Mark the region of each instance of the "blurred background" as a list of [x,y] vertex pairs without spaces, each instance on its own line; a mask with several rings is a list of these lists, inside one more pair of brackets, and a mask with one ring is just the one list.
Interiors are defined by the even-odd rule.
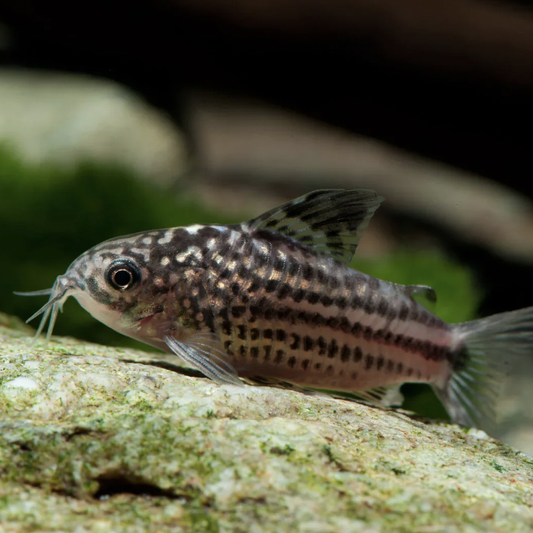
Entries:
[[[0,0],[0,311],[28,318],[45,299],[15,297],[11,292],[48,288],[80,253],[107,238],[136,231],[195,223],[243,221],[295,196],[321,187],[372,188],[388,199],[365,232],[352,267],[397,283],[432,285],[438,293],[437,314],[447,321],[457,322],[533,304],[533,151],[530,143],[533,112],[533,9],[527,1],[448,0],[443,2],[412,0],[217,0],[96,1],[81,4],[57,0]],[[496,436],[533,455],[533,355],[509,376],[500,404],[500,422]],[[97,323],[73,301],[68,301],[54,333],[131,347],[133,342]],[[429,388],[406,386],[407,407],[429,416],[444,416]]]

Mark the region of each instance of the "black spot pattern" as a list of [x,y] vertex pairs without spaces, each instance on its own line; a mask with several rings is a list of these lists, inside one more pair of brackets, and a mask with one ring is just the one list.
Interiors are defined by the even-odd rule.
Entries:
[[301,337],[297,334],[293,333],[291,334],[293,341],[290,345],[290,349],[293,350],[298,350],[300,346],[301,341]]
[[264,356],[264,361],[267,362],[270,360],[272,349],[272,347],[268,345],[262,346],[265,353]]
[[292,298],[295,303],[300,303],[304,298],[306,293],[305,292],[303,289],[298,289],[292,292]]
[[303,278],[307,281],[311,281],[314,277],[314,271],[311,265],[307,264],[305,264],[302,269]]
[[303,340],[303,347],[304,351],[311,351],[313,350],[315,345],[315,341],[309,336],[305,336]]
[[[196,235],[180,235],[188,243],[177,252],[177,240],[173,252],[158,251],[158,266],[163,256],[173,258],[193,245],[205,252],[205,270],[216,273],[222,284],[205,287],[199,283],[197,293],[204,296],[198,301],[186,294],[192,302],[190,315],[209,317],[214,330],[232,338],[236,345],[225,339],[224,348],[229,354],[232,347],[238,355],[285,365],[290,368],[322,368],[326,372],[333,372],[333,360],[358,363],[367,370],[374,369],[403,375],[409,373],[402,363],[365,353],[343,338],[340,344],[333,337],[332,332],[341,332],[385,346],[394,346],[434,361],[448,360],[459,367],[462,361],[458,351],[453,353],[446,347],[396,334],[389,330],[389,322],[377,331],[369,326],[351,322],[342,311],[349,309],[359,309],[376,314],[389,320],[412,320],[433,327],[444,327],[438,318],[399,298],[391,301],[379,294],[380,282],[359,274],[346,274],[323,267],[326,263],[318,264],[310,252],[287,239],[278,241],[289,249],[289,243],[297,253],[293,258],[289,253],[286,261],[276,256],[276,242],[267,231],[260,237],[269,241],[270,255],[258,252],[255,246],[250,246],[246,256],[246,245],[223,244],[224,234],[216,230],[201,231]],[[207,239],[220,238],[221,245],[217,252],[227,260],[219,265],[211,245],[206,246]],[[315,306],[321,311],[295,309],[296,305],[305,302]],[[226,263],[231,255],[236,262],[249,258],[235,270]],[[263,279],[267,272],[282,272],[280,279]],[[293,333],[292,326],[307,326],[306,335]],[[367,286],[363,298],[356,297],[357,289],[361,285]],[[331,313],[320,306],[339,308],[331,311],[334,317],[323,316]],[[245,235],[241,241],[247,245],[251,237]],[[350,366],[343,366],[347,377],[351,371]],[[316,361],[317,356],[325,357],[322,364]],[[256,342],[259,346],[250,346],[250,341]],[[309,355],[307,359],[301,358],[305,352]],[[411,377],[417,370],[409,369]],[[244,343],[239,348],[237,338]],[[277,343],[284,343],[282,351]],[[307,256],[310,263],[301,260]],[[272,327],[263,329],[269,322]],[[352,294],[347,297],[349,286]],[[339,238],[332,234],[331,239]]]
[[246,307],[244,306],[235,306],[231,308],[231,313],[232,317],[237,319],[242,317],[245,313],[246,311]]
[[289,276],[293,277],[297,276],[300,270],[300,264],[294,259],[290,258],[289,261],[289,265],[288,272]]
[[247,338],[247,333],[248,329],[246,325],[240,325],[242,324],[238,325],[237,326],[238,333],[237,335],[239,339],[244,340]]
[[325,307],[330,307],[333,303],[333,301],[331,297],[323,295],[319,302]]
[[319,337],[317,343],[319,349],[318,354],[318,355],[322,355],[321,356],[326,354],[326,350],[328,345],[324,338],[323,337]]
[[386,315],[388,310],[388,306],[387,302],[385,298],[381,298],[377,306],[376,311],[379,316],[384,316]]
[[277,329],[276,332],[276,340],[279,341],[283,342],[286,340],[287,336],[286,332],[285,331],[281,329]]
[[399,311],[398,316],[399,319],[403,321],[405,321],[406,320],[409,313],[409,309],[406,303],[405,302],[401,302]]
[[311,304],[315,304],[320,300],[320,296],[318,293],[314,292],[310,292],[307,296],[307,301]]
[[344,344],[341,350],[340,357],[342,362],[348,362],[350,359],[351,354],[351,350],[349,346],[345,345]]
[[261,280],[256,275],[252,280],[252,281],[247,290],[250,293],[254,293],[261,289]]
[[281,350],[277,350],[276,353],[274,361],[275,364],[279,364],[282,363],[285,357],[285,351]]
[[339,347],[335,339],[332,339],[329,344],[327,351],[327,354],[328,358],[333,358],[338,354],[339,348]]
[[271,293],[277,290],[279,283],[277,280],[268,280],[265,285],[265,290],[267,293]]
[[280,288],[277,294],[278,299],[282,300],[286,298],[290,295],[292,289],[291,288],[287,283],[284,283]]

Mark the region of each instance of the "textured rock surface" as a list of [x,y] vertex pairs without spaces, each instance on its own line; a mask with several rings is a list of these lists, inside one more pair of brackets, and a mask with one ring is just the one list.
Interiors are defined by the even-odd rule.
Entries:
[[[270,388],[217,386],[204,378],[172,371],[173,358],[87,344],[65,338],[55,338],[45,350],[41,341],[31,348],[27,328],[14,319],[0,317],[0,472],[0,523],[4,531],[131,531],[220,531],[377,532],[530,531],[533,527],[533,460],[477,431],[442,425],[427,425],[354,403]],[[152,360],[168,367],[145,365]]]

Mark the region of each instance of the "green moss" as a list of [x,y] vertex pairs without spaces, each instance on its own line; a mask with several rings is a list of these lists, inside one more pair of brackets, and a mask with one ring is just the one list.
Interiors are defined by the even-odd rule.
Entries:
[[189,507],[184,517],[184,522],[187,527],[187,530],[193,533],[219,533],[220,529],[219,521],[210,509],[197,504]]
[[505,468],[500,465],[500,464],[495,461],[490,461],[491,466],[493,466],[493,468],[499,472],[504,472],[505,470]]
[[288,456],[292,454],[295,450],[295,448],[289,444],[285,444],[283,447],[275,446],[269,449],[269,453],[279,455],[284,455]]

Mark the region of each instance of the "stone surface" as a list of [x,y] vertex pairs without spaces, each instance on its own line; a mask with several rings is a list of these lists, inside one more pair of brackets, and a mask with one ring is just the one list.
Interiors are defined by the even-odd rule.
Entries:
[[83,160],[102,163],[118,163],[156,181],[171,183],[185,171],[188,161],[184,139],[169,119],[149,105],[131,91],[115,83],[87,76],[62,74],[51,72],[0,68],[0,142],[13,146],[26,161],[38,163],[47,162],[63,165],[74,165]]
[[187,369],[181,371],[172,357],[87,344],[68,338],[54,338],[46,348],[40,339],[32,348],[26,325],[5,316],[0,319],[0,471],[0,522],[3,531],[202,532],[391,532],[525,532],[533,529],[533,459],[492,439],[481,431],[462,429],[452,425],[423,424],[396,413],[390,413],[351,402],[271,388],[219,386]]

